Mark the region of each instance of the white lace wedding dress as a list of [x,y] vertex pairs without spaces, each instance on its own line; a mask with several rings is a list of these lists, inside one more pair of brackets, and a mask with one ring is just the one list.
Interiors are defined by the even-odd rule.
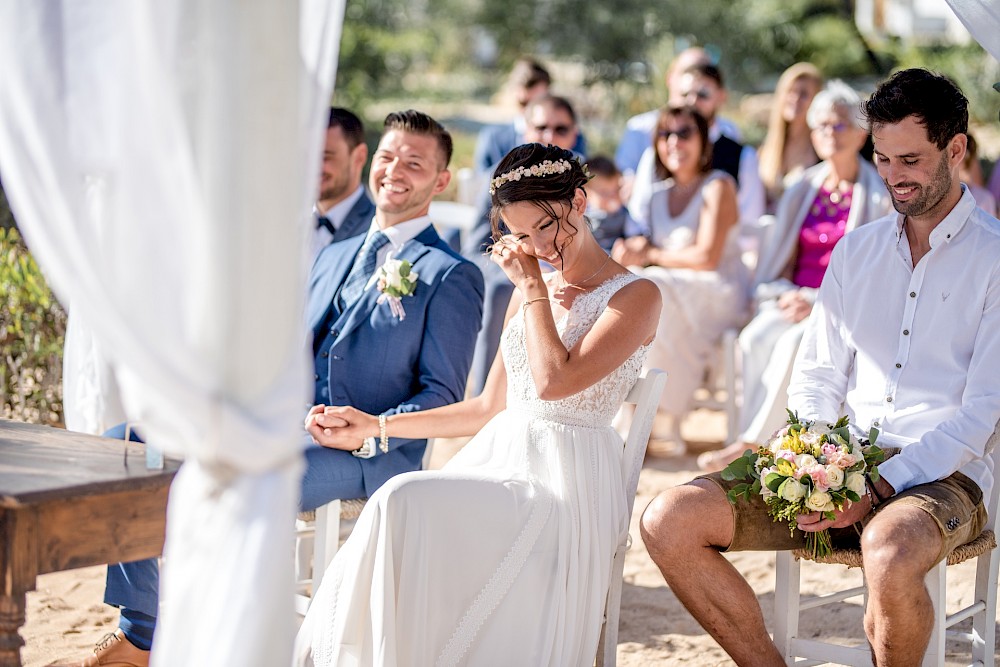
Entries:
[[[529,370],[523,318],[518,314],[511,321],[500,342],[508,377],[507,406],[441,470],[402,474],[390,480],[369,500],[350,538],[337,554],[323,580],[297,638],[295,665],[480,666],[570,667],[593,664],[615,548],[628,523],[621,467],[622,440],[609,424],[640,373],[649,346],[640,348],[618,369],[578,394],[554,402],[539,399]],[[592,292],[577,297],[558,327],[563,343],[570,348],[590,329],[614,293],[638,277],[627,274],[613,277]]]

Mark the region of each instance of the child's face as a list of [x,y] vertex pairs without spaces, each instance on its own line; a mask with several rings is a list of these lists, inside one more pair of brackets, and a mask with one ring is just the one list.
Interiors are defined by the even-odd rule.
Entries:
[[622,206],[620,190],[620,178],[616,176],[612,177],[600,175],[595,175],[585,186],[588,197],[588,202],[593,208],[610,213],[618,211]]

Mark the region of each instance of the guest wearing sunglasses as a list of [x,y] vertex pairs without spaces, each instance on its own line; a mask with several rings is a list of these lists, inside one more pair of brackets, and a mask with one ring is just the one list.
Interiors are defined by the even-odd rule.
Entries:
[[712,146],[707,119],[692,107],[668,107],[661,110],[655,131],[655,163],[658,182],[653,188],[643,215],[649,225],[648,236],[635,236],[616,242],[611,257],[658,285],[663,302],[657,333],[647,359],[648,367],[666,369],[670,378],[660,404],[661,423],[666,431],[656,433],[653,438],[672,442],[673,453],[682,454],[686,448],[679,432],[679,423],[687,412],[693,392],[700,384],[708,356],[724,330],[744,323],[747,315],[747,278],[732,231],[738,221],[736,186],[732,176],[712,167]]
[[[717,114],[727,99],[727,95],[721,70],[715,65],[699,63],[685,69],[678,78],[676,87],[671,90],[670,106],[692,106],[706,119],[709,126],[709,139],[712,144],[712,168],[724,171],[732,176],[737,184],[739,221],[754,224],[765,211],[765,190],[758,171],[759,166],[756,150],[724,135],[717,121]],[[654,152],[651,148],[643,156],[637,169],[629,205],[629,209],[640,223],[648,222],[641,217],[651,194],[652,184],[656,181]]]

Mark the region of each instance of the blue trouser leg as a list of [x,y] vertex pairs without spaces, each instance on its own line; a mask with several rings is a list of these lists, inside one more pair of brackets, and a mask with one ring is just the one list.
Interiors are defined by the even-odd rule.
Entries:
[[[128,640],[138,648],[148,650],[151,644],[158,608],[159,567],[157,559],[151,558],[138,561],[108,565],[104,603],[121,608],[120,627]],[[103,436],[119,439],[125,439],[125,424],[121,424],[105,432]],[[133,429],[128,436],[130,441],[143,442]]]
[[367,496],[362,473],[361,461],[348,451],[326,448],[312,443],[305,450],[306,468],[302,481],[300,506],[301,510],[311,510],[336,499],[362,498]]

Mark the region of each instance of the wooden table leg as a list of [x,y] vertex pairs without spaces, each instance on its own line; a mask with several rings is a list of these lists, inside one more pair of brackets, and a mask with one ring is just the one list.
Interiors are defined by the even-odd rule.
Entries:
[[32,509],[0,509],[0,597],[0,667],[21,667],[20,649],[25,644],[19,632],[25,621],[26,592],[34,589],[37,572],[37,539],[36,512]]
[[25,622],[25,594],[0,597],[0,667],[21,667],[20,648],[24,645],[24,641],[18,632]]

